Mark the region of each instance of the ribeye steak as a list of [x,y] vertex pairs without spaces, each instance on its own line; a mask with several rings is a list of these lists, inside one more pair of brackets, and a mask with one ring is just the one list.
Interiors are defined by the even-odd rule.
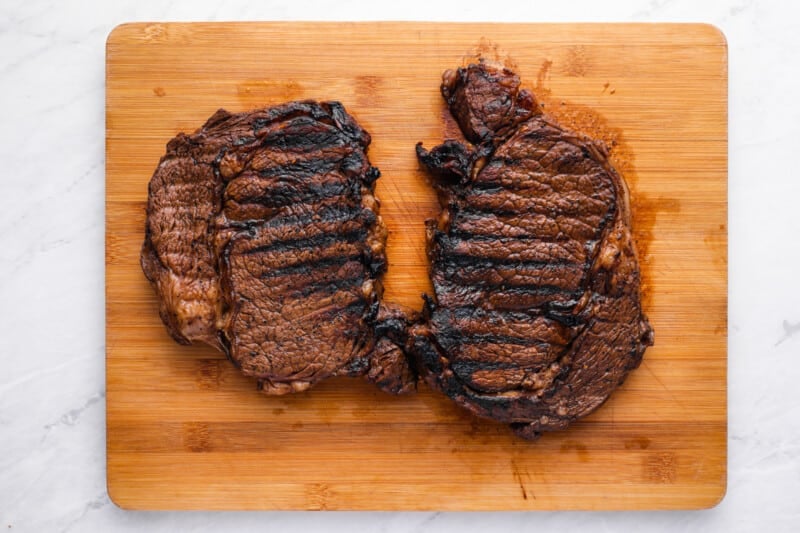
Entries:
[[427,222],[428,255],[435,296],[427,297],[422,320],[411,328],[408,345],[426,382],[475,414],[509,424],[521,436],[534,439],[541,431],[561,429],[600,406],[640,362],[645,348],[653,342],[652,330],[641,309],[639,268],[631,232],[628,194],[625,182],[609,163],[605,145],[563,128],[541,111],[530,91],[521,90],[519,77],[509,70],[483,63],[444,73],[441,92],[468,142],[449,140],[429,151],[417,145],[418,160],[432,174],[443,210],[437,220]]
[[180,134],[171,141],[150,182],[142,268],[160,298],[160,314],[174,340],[186,344],[198,339],[223,351],[245,374],[257,378],[264,393],[275,394],[304,390],[321,380],[334,375],[365,375],[385,390],[396,393],[414,389],[415,378],[401,350],[405,333],[404,312],[381,305],[381,276],[387,266],[384,249],[387,232],[379,214],[379,203],[373,193],[379,170],[370,165],[366,153],[371,138],[337,102],[298,101],[238,115],[220,110],[192,135]]

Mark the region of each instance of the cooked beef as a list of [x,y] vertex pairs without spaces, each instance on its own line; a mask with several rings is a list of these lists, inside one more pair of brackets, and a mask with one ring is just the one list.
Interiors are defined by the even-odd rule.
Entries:
[[443,210],[436,221],[427,221],[428,256],[435,296],[426,297],[422,320],[410,330],[409,348],[427,383],[476,415],[508,423],[521,436],[532,440],[542,431],[561,429],[598,408],[640,362],[645,348],[653,342],[653,332],[641,309],[639,269],[631,233],[628,193],[623,178],[610,166],[605,145],[562,127],[541,111],[532,94],[520,88],[520,80],[512,71],[483,63],[444,73],[441,91],[468,143],[449,140],[429,151],[417,145],[418,160],[431,173]]
[[366,152],[371,138],[337,102],[302,101],[241,114],[219,111],[192,135],[180,134],[170,141],[150,183],[142,267],[160,299],[160,316],[174,340],[185,345],[198,340],[220,349],[247,375],[258,379],[261,390],[272,395],[304,390],[327,377],[364,375],[388,392],[399,393],[414,389],[415,378],[400,347],[405,341],[404,312],[381,305],[381,276],[386,269],[385,244],[387,234],[373,190],[380,171],[369,164]]

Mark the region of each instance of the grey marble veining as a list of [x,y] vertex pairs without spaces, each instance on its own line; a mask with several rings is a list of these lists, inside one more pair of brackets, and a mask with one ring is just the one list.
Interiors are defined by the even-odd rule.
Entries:
[[[103,2],[4,0],[0,5],[0,185],[3,203],[0,222],[0,531],[158,531],[299,530],[403,532],[514,530],[607,531],[797,531],[800,523],[800,321],[800,239],[800,182],[794,164],[800,120],[800,38],[796,30],[799,8],[792,2],[739,0],[703,2],[692,0],[518,3],[506,0],[491,2],[376,2],[337,0],[255,2],[251,1],[135,1]],[[529,21],[701,21],[718,25],[728,36],[730,60],[729,260],[730,284],[729,341],[729,477],[727,497],[717,508],[701,512],[615,513],[133,513],[120,510],[109,499],[105,490],[103,238],[104,228],[104,47],[107,34],[119,22],[147,20],[283,20],[351,20],[355,19]]]

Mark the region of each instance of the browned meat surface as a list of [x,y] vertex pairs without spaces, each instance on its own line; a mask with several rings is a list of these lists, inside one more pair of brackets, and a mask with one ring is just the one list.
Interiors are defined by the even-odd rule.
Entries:
[[561,429],[598,408],[640,362],[646,347],[653,343],[653,333],[641,309],[639,268],[631,235],[629,201],[625,182],[609,163],[603,144],[565,129],[543,114],[530,93],[520,89],[520,78],[507,69],[480,64],[445,72],[441,92],[468,142],[449,140],[429,151],[417,145],[418,159],[432,176],[443,209],[437,220],[427,222],[428,255],[435,295],[427,297],[422,319],[410,329],[409,347],[427,383],[476,415],[507,423],[524,438],[536,438],[541,431]]
[[388,392],[399,393],[414,389],[415,378],[400,347],[405,341],[406,324],[403,311],[381,305],[381,276],[387,267],[384,249],[387,232],[379,214],[379,203],[373,193],[379,170],[370,164],[366,154],[371,138],[339,104],[300,101],[242,114],[219,111],[192,135],[180,134],[171,141],[150,182],[142,268],[160,298],[160,314],[172,337],[184,345],[199,340],[222,350],[245,374],[257,378],[264,393],[275,394],[304,390],[327,377],[339,375],[364,375]]

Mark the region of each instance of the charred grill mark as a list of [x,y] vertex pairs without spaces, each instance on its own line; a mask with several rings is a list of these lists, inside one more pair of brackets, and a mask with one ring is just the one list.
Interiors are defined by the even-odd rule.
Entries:
[[[265,297],[269,297],[271,303],[263,303],[265,309],[278,309],[305,294],[316,292],[325,287],[334,286],[338,283],[344,283],[347,287],[351,281],[353,288],[365,280],[367,272],[363,264],[355,260],[333,261],[320,264],[315,268],[302,275],[291,276],[287,275],[267,277],[262,276],[266,272],[251,271],[248,264],[244,261],[237,257],[232,266],[231,272],[235,279],[231,288],[235,291],[237,297],[242,296],[247,300],[259,300]],[[256,279],[259,283],[250,283]],[[360,292],[354,289],[352,293]],[[272,271],[268,269],[266,273]]]
[[[308,181],[318,176],[323,176],[339,171],[346,177],[367,184],[373,183],[380,174],[378,169],[369,166],[364,152],[348,146],[334,149],[324,149],[311,153],[300,154],[288,161],[282,162],[261,161],[251,162],[252,170],[256,172],[262,177],[283,177],[298,180]],[[281,159],[288,158],[284,152],[277,152]]]
[[606,202],[572,191],[568,193],[543,195],[525,195],[510,191],[503,187],[472,189],[458,198],[474,210],[489,211],[503,215],[532,213],[545,215],[551,218],[562,217],[567,217],[588,222],[603,216],[609,211],[613,211]]
[[519,321],[520,322],[535,320],[539,315],[535,312],[526,312],[507,310],[487,310],[470,306],[455,306],[444,310],[439,310],[439,313],[446,313],[455,320],[476,320],[485,321],[494,319]]
[[505,344],[528,347],[534,346],[546,349],[550,344],[536,339],[523,337],[488,333],[473,333],[457,328],[453,328],[448,330],[438,330],[437,335],[442,346],[447,348],[464,345],[494,345]]
[[462,377],[468,377],[477,371],[517,370],[519,369],[519,365],[512,363],[485,361],[476,361],[470,360],[458,359],[450,362],[450,366],[456,374]]
[[[315,318],[321,319],[332,318],[337,318],[352,315],[353,318],[359,317],[363,315],[366,303],[363,299],[357,299],[352,302],[342,307],[332,306],[315,314]],[[364,333],[355,329],[349,329],[342,332],[343,336],[351,336],[355,333],[362,334]]]
[[483,243],[495,243],[499,247],[509,243],[513,244],[516,243],[531,245],[542,244],[574,245],[577,247],[585,246],[583,242],[579,242],[574,239],[569,239],[565,237],[557,238],[549,238],[545,236],[533,234],[524,234],[511,236],[492,233],[483,233],[462,229],[454,228],[446,234],[449,239]]
[[261,144],[289,151],[309,151],[343,146],[349,139],[332,129],[320,131],[315,122],[310,123],[304,118],[299,118],[277,130],[266,134],[261,139]]
[[308,275],[316,269],[334,266],[341,266],[348,262],[361,259],[362,253],[336,256],[323,259],[313,259],[275,268],[270,268],[259,276],[263,280],[300,275]]
[[453,217],[453,227],[458,229],[471,228],[465,230],[478,233],[481,225],[492,227],[491,233],[495,233],[500,230],[509,232],[509,236],[537,237],[541,239],[552,239],[557,241],[570,240],[576,240],[583,241],[597,238],[602,231],[597,227],[603,218],[599,217],[585,221],[566,215],[536,213],[467,204],[461,204]]
[[264,177],[292,176],[290,177],[308,179],[318,175],[328,174],[342,166],[342,155],[337,153],[332,156],[309,159],[274,165],[257,170],[258,175]]
[[[467,286],[440,279],[434,272],[433,282],[439,303],[445,307],[470,305],[488,310],[523,312],[545,316],[549,308],[545,307],[555,302],[567,308],[574,308],[583,294],[583,291],[569,291],[556,287],[544,286],[511,287],[503,286],[483,287],[476,285]],[[562,324],[565,319],[559,313],[557,320]]]
[[535,237],[527,238],[520,237],[512,238],[464,233],[451,231],[449,235],[443,232],[435,232],[432,239],[435,244],[435,253],[439,255],[467,256],[494,260],[504,262],[536,261],[572,265],[586,265],[588,260],[586,244],[570,240],[555,242],[543,241]]
[[342,195],[347,195],[351,197],[360,197],[360,184],[335,181],[331,182],[316,183],[312,182],[299,184],[293,183],[278,183],[260,195],[248,196],[235,199],[240,204],[256,204],[266,207],[278,208],[297,203],[312,203],[324,199]]
[[298,214],[283,215],[266,220],[227,220],[227,227],[241,231],[253,232],[259,228],[270,229],[283,227],[290,228],[295,227],[300,228],[319,224],[324,225],[330,223],[345,223],[360,219],[364,220],[364,225],[370,227],[376,222],[376,216],[374,212],[365,209],[359,204],[351,202],[336,202],[329,205],[324,205],[315,210]]
[[[365,278],[364,272],[360,273],[354,273],[350,276],[338,278],[320,280],[298,287],[293,287],[287,291],[286,295],[292,298],[308,298],[313,295],[322,296],[330,295],[345,290],[350,291],[354,293],[359,292]],[[361,311],[362,315],[366,307],[366,300],[361,302],[362,307]]]
[[578,300],[583,293],[583,290],[569,290],[561,287],[549,285],[530,284],[524,285],[493,284],[490,282],[484,282],[478,281],[468,284],[463,284],[446,279],[441,279],[435,275],[434,284],[438,282],[443,292],[457,292],[461,289],[494,289],[495,291],[504,293],[508,296],[518,295],[523,296],[556,297],[561,297],[572,298],[576,305]]
[[310,116],[316,121],[329,125],[334,125],[333,118],[330,113],[324,108],[325,104],[318,105],[310,102],[291,102],[286,104],[277,106],[263,110],[250,119],[251,129],[255,132],[266,128],[271,125],[292,120],[293,118]]
[[481,260],[468,256],[447,256],[436,259],[435,264],[437,271],[449,282],[466,286],[489,288],[497,287],[503,289],[537,287],[545,288],[549,287],[561,291],[576,291],[581,290],[580,283],[584,275],[585,267],[578,265],[564,265],[533,262],[524,262],[501,265],[492,260]]
[[244,255],[250,255],[264,253],[270,253],[289,252],[309,248],[322,248],[338,242],[343,242],[354,243],[362,241],[366,236],[366,228],[360,228],[358,229],[340,233],[334,232],[328,232],[320,233],[311,237],[303,237],[292,239],[273,242],[269,244],[252,248],[241,252]]
[[437,290],[441,290],[440,299],[448,305],[456,304],[459,298],[464,298],[464,302],[488,309],[515,310],[530,310],[531,313],[536,312],[543,313],[553,301],[574,309],[584,292],[582,288],[572,290],[568,287],[553,285],[546,285],[539,282],[523,279],[510,282],[485,279],[479,274],[471,277],[467,275],[459,276],[452,279],[443,279],[439,276],[434,277],[434,286]]
[[310,100],[304,101],[295,101],[269,108],[253,114],[249,119],[250,127],[256,133],[271,126],[283,127],[287,123],[295,122],[301,125],[305,122],[333,128],[339,133],[353,142],[367,146],[370,141],[369,135],[349,116],[340,102],[332,101],[318,103]]
[[219,230],[229,230],[237,233],[242,232],[254,236],[263,231],[276,234],[270,241],[290,238],[291,235],[299,235],[307,231],[309,236],[316,234],[330,226],[350,227],[356,222],[372,228],[376,221],[376,214],[362,206],[360,202],[344,201],[335,198],[331,200],[325,200],[317,204],[295,204],[280,209],[261,208],[250,205],[243,207],[233,202],[228,202],[224,209],[225,221],[213,228]]
[[449,253],[436,256],[435,261],[437,267],[448,268],[456,268],[461,267],[477,269],[489,269],[507,266],[511,266],[516,267],[521,270],[532,270],[555,271],[569,268],[582,267],[582,264],[567,260],[540,261],[532,260],[519,260],[506,257],[490,258],[466,254]]

